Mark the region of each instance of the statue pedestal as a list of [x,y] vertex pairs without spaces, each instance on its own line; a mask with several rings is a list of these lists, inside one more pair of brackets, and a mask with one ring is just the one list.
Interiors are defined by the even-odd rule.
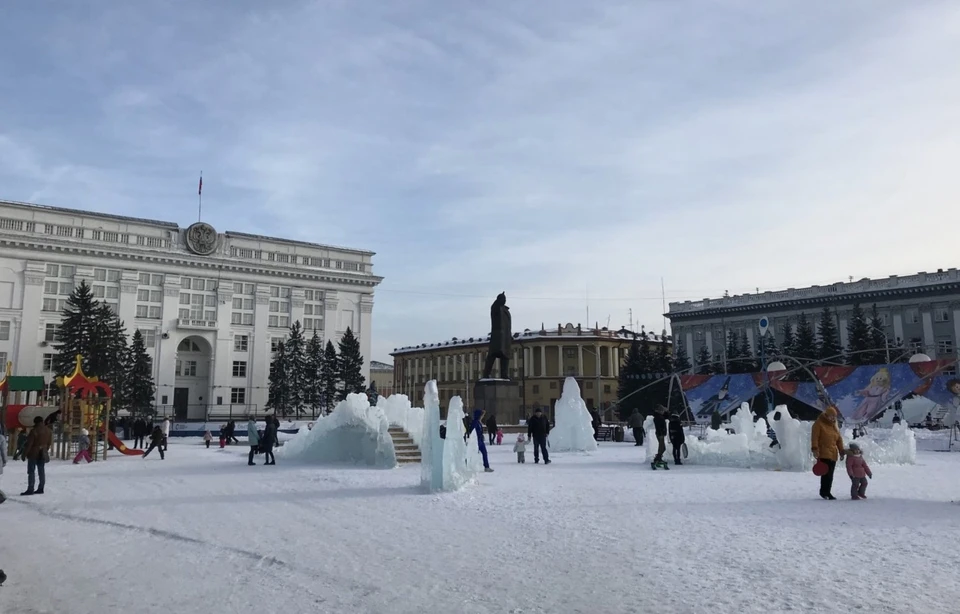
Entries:
[[498,424],[518,424],[521,418],[521,397],[519,384],[510,380],[494,379],[481,379],[475,383],[473,399],[475,403],[471,409],[480,409],[486,412],[487,416],[495,414]]

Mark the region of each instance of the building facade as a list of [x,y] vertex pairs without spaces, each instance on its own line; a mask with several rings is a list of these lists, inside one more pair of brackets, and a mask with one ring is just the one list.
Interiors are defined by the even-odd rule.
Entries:
[[394,393],[394,370],[393,365],[378,361],[371,361],[370,366],[370,374],[369,381],[376,386],[376,390],[381,397],[388,397]]
[[869,315],[875,303],[882,323],[882,331],[891,346],[901,346],[913,353],[923,352],[932,358],[955,359],[957,344],[960,339],[960,273],[954,268],[933,273],[922,272],[907,276],[893,276],[883,279],[863,279],[853,282],[736,296],[670,303],[668,314],[675,343],[682,343],[693,362],[702,346],[706,346],[714,361],[722,360],[725,352],[727,332],[732,330],[746,336],[752,349],[756,352],[759,317],[767,316],[771,323],[769,330],[776,335],[778,343],[782,344],[788,326],[795,330],[797,317],[804,312],[816,331],[824,307],[829,306],[836,320],[842,346],[847,347],[847,324],[854,305],[858,304]]
[[[510,378],[520,383],[522,406],[524,415],[538,407],[552,411],[559,397],[566,377],[575,377],[580,385],[581,394],[589,408],[606,408],[617,399],[618,383],[621,368],[633,338],[633,334],[625,330],[586,329],[578,325],[567,324],[550,330],[526,331],[514,335],[510,365]],[[396,392],[407,395],[414,405],[422,405],[425,382],[436,379],[443,411],[452,397],[460,396],[468,409],[471,403],[473,385],[480,376],[486,359],[489,337],[465,339],[454,339],[444,342],[401,348],[394,350],[394,387]],[[671,341],[658,335],[650,335],[652,348]]]
[[98,300],[107,302],[125,324],[129,335],[139,328],[153,360],[157,407],[162,413],[184,419],[199,419],[209,415],[262,412],[266,403],[270,360],[277,342],[284,340],[292,323],[300,320],[309,336],[315,331],[324,339],[336,343],[349,326],[357,334],[365,360],[364,375],[369,377],[373,291],[382,279],[372,273],[372,252],[231,232],[220,233],[201,221],[186,228],[171,223],[5,201],[0,201],[0,361],[13,361],[16,375],[42,374],[52,379],[52,364],[64,303],[76,285],[85,280]]

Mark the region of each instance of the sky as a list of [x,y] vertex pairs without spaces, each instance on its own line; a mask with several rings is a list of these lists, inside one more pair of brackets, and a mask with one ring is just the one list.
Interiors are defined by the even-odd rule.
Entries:
[[389,361],[392,348],[487,333],[490,304],[500,290],[507,293],[515,330],[587,322],[660,331],[666,302],[957,267],[960,124],[960,3],[942,1],[591,0],[409,0],[393,2],[250,0],[87,2],[47,0],[0,5],[0,198],[173,221],[185,227],[197,218],[197,176],[204,171],[204,219],[218,228],[375,250],[374,272],[385,279],[376,290],[372,359]]

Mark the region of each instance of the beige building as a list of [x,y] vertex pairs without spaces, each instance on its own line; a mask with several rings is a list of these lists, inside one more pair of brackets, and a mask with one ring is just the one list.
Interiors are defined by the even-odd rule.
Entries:
[[394,394],[394,367],[390,364],[377,361],[371,361],[370,366],[370,383],[374,384],[378,393],[381,397],[386,397]]
[[[560,396],[565,378],[571,376],[578,380],[583,398],[589,408],[606,407],[617,399],[619,373],[633,338],[633,334],[625,330],[589,329],[567,323],[554,329],[515,333],[510,364],[510,378],[520,383],[522,408],[525,415],[537,407],[552,409]],[[394,391],[409,396],[414,405],[422,405],[425,382],[436,379],[443,411],[452,396],[460,395],[468,409],[472,402],[472,389],[482,370],[487,354],[488,337],[483,338],[453,339],[445,342],[400,348],[394,350]],[[652,347],[662,343],[670,343],[670,336],[650,335]]]

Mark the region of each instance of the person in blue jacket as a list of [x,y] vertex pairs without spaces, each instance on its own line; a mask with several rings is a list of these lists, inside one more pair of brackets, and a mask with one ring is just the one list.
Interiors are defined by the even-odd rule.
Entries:
[[494,471],[489,465],[487,452],[483,434],[483,420],[484,412],[479,409],[475,409],[473,415],[473,420],[470,428],[476,433],[479,450],[482,456],[485,472],[492,472]]

